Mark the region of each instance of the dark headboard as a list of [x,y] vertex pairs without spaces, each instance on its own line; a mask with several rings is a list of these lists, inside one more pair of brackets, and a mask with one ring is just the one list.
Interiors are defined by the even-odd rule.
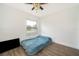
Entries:
[[1,42],[0,43],[0,53],[5,52],[6,51],[17,47],[20,46],[19,38],[14,39],[9,40]]

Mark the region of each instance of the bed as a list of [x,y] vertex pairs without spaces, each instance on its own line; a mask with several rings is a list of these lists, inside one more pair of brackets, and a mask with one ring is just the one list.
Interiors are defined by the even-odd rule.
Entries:
[[39,51],[43,49],[52,43],[52,39],[50,37],[44,36],[37,36],[37,37],[29,39],[24,39],[26,40],[21,41],[21,45],[24,49],[26,53],[27,52],[28,55],[34,55],[39,52]]

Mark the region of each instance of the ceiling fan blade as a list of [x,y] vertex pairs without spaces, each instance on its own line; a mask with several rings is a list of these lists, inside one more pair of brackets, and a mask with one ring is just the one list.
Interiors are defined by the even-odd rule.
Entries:
[[43,9],[40,5],[40,9],[43,10]]
[[36,9],[34,8],[33,6],[32,10]]

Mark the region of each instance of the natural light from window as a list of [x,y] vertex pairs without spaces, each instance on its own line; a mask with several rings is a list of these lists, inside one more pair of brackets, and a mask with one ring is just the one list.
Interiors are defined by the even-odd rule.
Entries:
[[35,21],[27,20],[27,26],[31,25],[30,26],[32,27],[36,25],[36,22]]
[[37,22],[32,20],[26,20],[26,26],[27,32],[31,32],[30,33],[38,31],[37,30]]

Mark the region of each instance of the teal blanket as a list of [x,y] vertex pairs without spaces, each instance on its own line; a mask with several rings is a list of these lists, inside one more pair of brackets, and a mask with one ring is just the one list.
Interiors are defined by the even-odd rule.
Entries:
[[22,47],[24,48],[28,55],[34,55],[42,49],[52,43],[52,41],[50,37],[42,36],[37,36],[37,37],[30,39],[23,40],[21,43]]

